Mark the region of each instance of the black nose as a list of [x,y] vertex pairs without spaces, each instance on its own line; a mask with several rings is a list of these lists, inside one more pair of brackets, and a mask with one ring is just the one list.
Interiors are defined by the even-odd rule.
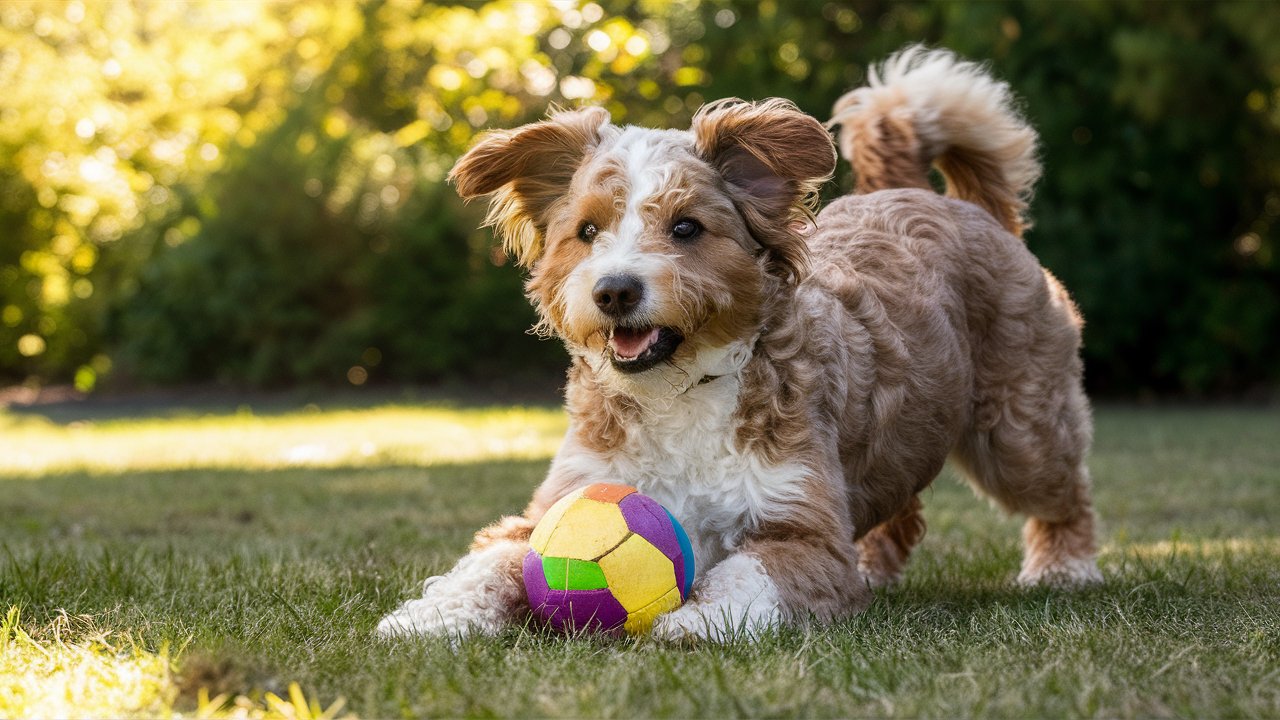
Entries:
[[624,316],[635,308],[643,298],[643,286],[640,280],[632,275],[610,275],[602,278],[596,283],[593,289],[593,297],[596,304],[601,311],[608,315],[619,318]]

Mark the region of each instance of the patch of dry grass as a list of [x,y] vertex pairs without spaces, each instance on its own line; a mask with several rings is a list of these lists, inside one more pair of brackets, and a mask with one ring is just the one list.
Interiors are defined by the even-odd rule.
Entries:
[[340,698],[325,709],[313,698],[309,700],[296,683],[290,684],[287,699],[268,692],[259,701],[244,695],[224,694],[211,698],[204,687],[198,691],[194,707],[187,713],[174,708],[179,694],[175,678],[175,665],[167,645],[154,653],[139,646],[128,633],[115,634],[97,627],[90,616],[71,617],[62,612],[51,622],[28,634],[21,626],[19,608],[11,607],[0,626],[0,717],[15,720],[54,718],[73,720],[99,718],[199,718],[213,720],[328,720],[339,717],[346,701]]

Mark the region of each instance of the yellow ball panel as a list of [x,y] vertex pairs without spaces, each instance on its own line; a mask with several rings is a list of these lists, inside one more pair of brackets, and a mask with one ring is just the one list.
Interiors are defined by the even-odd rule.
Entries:
[[639,535],[631,535],[620,545],[598,561],[612,594],[628,613],[641,610],[677,587],[673,563],[655,547]]
[[633,635],[640,635],[649,633],[656,618],[660,615],[676,608],[682,603],[679,588],[674,587],[655,602],[639,610],[629,613],[623,627],[627,633]]
[[552,527],[549,537],[540,555],[590,561],[598,558],[619,543],[629,531],[618,504],[606,503],[578,497],[564,512],[557,522]]
[[581,488],[568,494],[552,505],[538,522],[530,537],[530,546],[541,555],[546,555],[545,548],[552,532],[570,506],[584,494],[586,488]]

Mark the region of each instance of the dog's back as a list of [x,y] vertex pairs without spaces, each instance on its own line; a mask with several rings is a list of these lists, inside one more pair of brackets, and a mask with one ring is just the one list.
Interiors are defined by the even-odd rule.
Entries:
[[[1020,237],[1029,224],[1024,215],[1039,169],[1035,133],[1016,109],[1010,89],[976,64],[959,61],[952,53],[912,47],[871,70],[869,86],[849,92],[836,104],[832,124],[841,125],[840,147],[858,178],[854,195],[836,200],[821,213],[811,244],[813,273],[800,292],[837,298],[848,314],[840,324],[848,334],[850,375],[839,383],[844,402],[834,404],[845,416],[840,447],[855,513],[870,532],[861,539],[863,568],[873,580],[892,580],[924,528],[914,494],[929,483],[949,453],[977,488],[1007,509],[1032,515],[1025,530],[1028,553],[1021,578],[1028,583],[1047,578],[1068,582],[1094,580],[1093,516],[1084,459],[1092,435],[1089,407],[1081,386],[1080,317],[1064,288],[1033,258]],[[935,194],[928,179],[931,164],[944,175],[948,198]]]

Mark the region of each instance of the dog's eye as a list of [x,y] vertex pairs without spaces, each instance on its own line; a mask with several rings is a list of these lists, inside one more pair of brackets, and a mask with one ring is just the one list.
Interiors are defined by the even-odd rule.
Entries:
[[592,223],[583,223],[578,232],[579,239],[585,242],[590,243],[594,241],[598,233],[597,227]]
[[683,218],[676,221],[673,225],[671,230],[672,236],[679,240],[690,240],[696,237],[702,232],[703,228],[699,223],[691,219]]

